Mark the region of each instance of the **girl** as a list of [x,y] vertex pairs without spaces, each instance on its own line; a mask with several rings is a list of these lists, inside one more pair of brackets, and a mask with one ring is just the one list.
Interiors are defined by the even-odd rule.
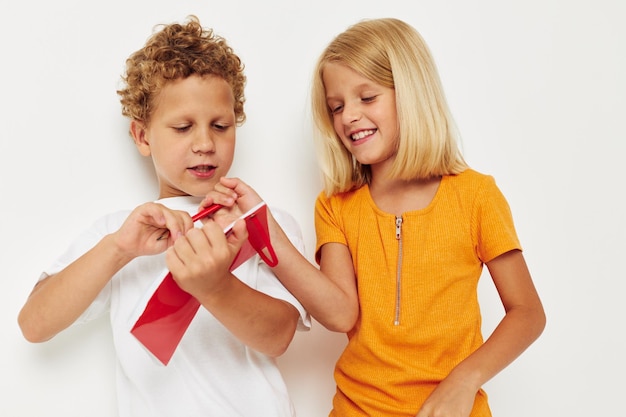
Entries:
[[[459,151],[454,126],[431,54],[416,29],[397,19],[379,19],[360,22],[335,38],[320,56],[315,70],[312,92],[312,111],[317,130],[317,142],[325,189],[317,198],[315,214],[318,270],[301,258],[273,221],[270,230],[279,259],[290,259],[276,266],[277,275],[313,316],[330,330],[347,332],[348,344],[335,366],[337,389],[330,416],[475,417],[492,415],[482,385],[517,358],[541,333],[545,325],[544,311],[525,262],[507,203],[492,177],[470,170]],[[483,342],[476,286],[486,264],[507,313],[489,338]],[[250,188],[236,179],[222,179],[217,189],[225,194],[211,193],[205,204],[215,200],[245,210],[260,199]]]

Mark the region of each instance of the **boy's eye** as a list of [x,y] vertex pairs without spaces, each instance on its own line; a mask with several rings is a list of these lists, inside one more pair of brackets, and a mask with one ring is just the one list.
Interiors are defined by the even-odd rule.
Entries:
[[220,131],[224,131],[228,129],[228,126],[223,124],[217,123],[213,124],[214,128]]
[[175,126],[173,127],[177,132],[182,133],[186,132],[187,131],[191,128],[191,125],[185,125],[183,126]]

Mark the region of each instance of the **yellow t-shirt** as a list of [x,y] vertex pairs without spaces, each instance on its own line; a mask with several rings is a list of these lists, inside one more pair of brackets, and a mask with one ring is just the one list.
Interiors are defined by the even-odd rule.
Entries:
[[[337,242],[348,246],[356,273],[361,314],[355,326],[348,334],[349,342],[336,365],[335,378],[337,385],[331,416],[344,417],[360,416],[413,417],[432,390],[454,367],[482,344],[481,319],[477,296],[477,284],[482,272],[483,264],[506,252],[521,248],[515,230],[509,206],[492,177],[469,169],[458,175],[443,177],[436,195],[427,208],[402,214],[400,226],[395,215],[381,211],[372,200],[368,186],[327,198],[322,194],[316,199],[315,222],[317,237],[317,252],[325,243]],[[477,395],[471,417],[491,417],[485,393],[481,390]]]

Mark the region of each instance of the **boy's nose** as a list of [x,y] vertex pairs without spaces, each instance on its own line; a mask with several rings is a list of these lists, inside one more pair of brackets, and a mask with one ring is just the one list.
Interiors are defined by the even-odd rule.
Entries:
[[214,152],[215,148],[215,143],[209,132],[202,131],[195,134],[192,146],[192,151],[196,153],[207,153]]

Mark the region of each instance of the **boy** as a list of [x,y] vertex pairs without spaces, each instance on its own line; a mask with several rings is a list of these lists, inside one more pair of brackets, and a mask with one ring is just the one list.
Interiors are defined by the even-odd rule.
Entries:
[[[233,161],[236,127],[245,121],[243,64],[225,40],[202,28],[197,18],[192,15],[187,23],[164,26],[127,60],[124,88],[119,91],[123,114],[130,118],[130,132],[140,153],[152,158],[159,185],[159,200],[141,205],[130,212],[113,213],[98,221],[72,244],[68,251],[44,272],[19,315],[19,324],[26,339],[35,343],[47,340],[73,323],[87,321],[106,312],[110,314],[117,359],[118,404],[120,416],[294,416],[294,411],[274,358],[286,350],[297,328],[305,329],[310,326],[309,317],[301,305],[282,285],[267,266],[255,256],[231,273],[229,266],[247,235],[244,222],[238,222],[227,239],[220,224],[210,219],[200,228],[194,228],[190,215],[198,210],[200,201],[228,171]],[[179,286],[200,301],[201,307],[166,367],[157,362],[130,332],[130,321],[138,303],[155,280],[161,279],[167,267]],[[302,240],[298,226],[288,214],[273,209],[273,216],[280,218],[294,243],[302,250]]]

